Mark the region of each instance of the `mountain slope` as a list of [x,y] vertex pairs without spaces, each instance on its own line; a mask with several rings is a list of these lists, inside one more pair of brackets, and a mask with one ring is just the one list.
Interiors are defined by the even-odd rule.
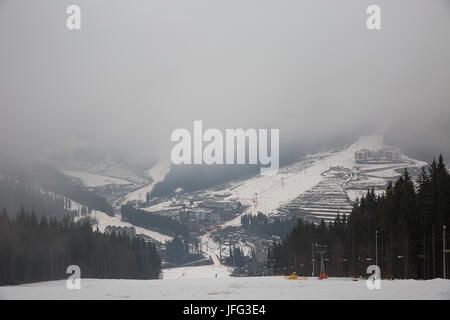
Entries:
[[[280,169],[277,175],[269,176],[256,176],[250,179],[232,184],[228,188],[210,192],[220,194],[226,193],[230,194],[224,200],[237,200],[248,206],[244,214],[256,214],[260,212],[269,215],[280,213],[279,209],[293,204],[299,209],[308,210],[320,215],[321,206],[314,206],[314,202],[306,201],[304,195],[308,193],[314,196],[322,195],[320,201],[324,206],[332,204],[333,193],[337,193],[340,203],[336,203],[332,211],[325,210],[326,220],[331,219],[338,212],[349,212],[351,202],[366,192],[368,188],[373,186],[379,188],[385,186],[389,180],[393,180],[401,174],[397,171],[407,168],[414,169],[426,165],[426,163],[403,156],[403,161],[398,163],[384,164],[359,164],[355,162],[355,152],[362,149],[377,150],[385,147],[382,135],[361,136],[356,142],[341,150],[310,155],[298,162]],[[224,224],[226,226],[240,225],[240,216]]]

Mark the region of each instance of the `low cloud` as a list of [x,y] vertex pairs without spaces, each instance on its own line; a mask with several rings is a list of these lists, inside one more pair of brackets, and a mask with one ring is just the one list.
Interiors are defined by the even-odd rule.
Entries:
[[419,0],[377,1],[382,11],[382,31],[369,31],[366,27],[366,8],[372,2],[359,0],[345,1],[209,1],[205,0],[173,1],[76,1],[82,11],[82,30],[70,31],[65,28],[66,8],[72,1],[15,1],[0,1],[0,114],[0,144],[4,147],[41,150],[45,147],[66,145],[70,141],[86,141],[90,146],[134,160],[170,156],[170,133],[177,128],[192,128],[194,120],[202,120],[206,128],[278,128],[283,146],[301,148],[330,143],[336,139],[371,132],[387,126],[395,142],[425,150],[433,143],[433,150],[447,149],[450,123],[450,7],[448,1],[423,2]]

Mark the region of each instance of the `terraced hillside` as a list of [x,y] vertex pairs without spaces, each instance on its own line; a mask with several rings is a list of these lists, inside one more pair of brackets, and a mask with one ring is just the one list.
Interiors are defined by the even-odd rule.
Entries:
[[292,201],[288,208],[293,211],[296,210],[301,218],[310,221],[318,222],[322,219],[326,222],[334,220],[337,214],[343,215],[344,214],[348,215],[353,207],[344,189],[344,185],[351,175],[351,171],[349,169],[342,167],[334,167],[322,173],[323,178],[325,179]]

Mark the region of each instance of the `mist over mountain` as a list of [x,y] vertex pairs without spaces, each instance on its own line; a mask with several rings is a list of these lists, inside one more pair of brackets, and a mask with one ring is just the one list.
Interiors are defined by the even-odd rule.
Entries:
[[14,1],[1,1],[0,12],[0,37],[4,50],[0,50],[0,145],[3,150],[18,150],[39,153],[46,148],[60,149],[68,146],[70,141],[83,141],[96,153],[104,153],[131,164],[148,168],[159,158],[169,158],[171,145],[170,132],[181,127],[192,130],[193,120],[202,120],[206,128],[279,128],[283,146],[282,157],[294,157],[311,149],[376,131],[388,127],[392,141],[413,154],[428,157],[437,151],[448,153],[450,84],[450,9],[447,1],[378,1],[382,11],[382,30],[370,33],[365,26],[367,1],[316,1],[302,2],[283,0],[279,2],[247,0],[237,2],[196,0],[188,1],[135,1],[131,2],[78,1],[83,16],[81,30],[72,32],[65,28],[66,8],[71,1]]

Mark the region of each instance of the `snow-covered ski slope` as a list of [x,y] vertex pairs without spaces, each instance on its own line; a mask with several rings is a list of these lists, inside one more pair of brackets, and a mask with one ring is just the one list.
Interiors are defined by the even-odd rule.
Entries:
[[105,228],[109,225],[109,226],[124,227],[134,227],[136,231],[136,234],[142,234],[151,238],[161,243],[166,243],[164,242],[174,239],[170,236],[166,235],[140,227],[131,224],[127,222],[121,220],[119,216],[115,215],[116,216],[110,216],[104,213],[99,211],[93,210],[89,217],[93,218],[97,223],[92,225],[95,230],[98,226],[100,232],[104,232]]
[[[173,239],[172,237],[153,231],[133,225],[127,222],[122,221],[120,217],[116,215],[114,216],[110,216],[105,213],[101,211],[95,210],[91,210],[91,212],[85,215],[90,218],[96,222],[91,226],[94,230],[98,229],[102,234],[107,226],[134,227],[136,231],[136,234],[142,234],[151,238],[161,243],[165,243],[165,242]],[[83,217],[81,214],[81,208],[85,207],[79,203],[69,199],[63,197],[59,195],[58,196],[70,201],[70,210],[75,210],[78,214],[77,220]],[[66,208],[69,209],[69,207]]]
[[259,299],[276,300],[280,299],[291,300],[330,299],[334,300],[341,299],[365,300],[372,299],[435,299],[446,300],[450,299],[450,280],[437,279],[433,280],[381,280],[381,290],[368,290],[365,280],[353,281],[348,278],[331,278],[324,280],[311,279],[305,280],[288,280],[283,277],[243,277],[233,278],[215,277],[214,268],[205,276],[205,272],[201,278],[193,277],[178,277],[160,280],[133,280],[81,279],[81,290],[67,290],[65,280],[38,283],[13,286],[0,287],[0,299],[138,299],[176,300],[181,299],[195,300],[226,299],[238,300]]
[[[400,174],[393,170],[408,167],[421,167],[427,163],[404,157],[403,163],[381,165],[373,164],[356,164],[355,159],[355,152],[362,149],[377,150],[385,147],[382,135],[375,134],[368,136],[362,136],[354,143],[347,147],[335,152],[326,152],[310,155],[298,162],[280,169],[276,175],[268,176],[259,175],[244,181],[233,183],[226,189],[213,191],[210,193],[231,194],[225,200],[238,200],[248,207],[244,214],[256,214],[260,212],[268,215],[275,214],[279,208],[289,204],[303,194],[321,183],[327,183],[327,176],[326,172],[335,167],[341,167],[349,172],[347,181],[343,181],[340,191],[345,192],[349,199],[348,203],[344,203],[342,210],[349,207],[350,201],[364,194],[371,185],[385,186],[389,178],[394,178]],[[357,183],[349,178],[357,176],[360,183],[364,181],[365,185],[357,186],[358,189],[353,189],[352,185],[346,186],[346,182]],[[240,226],[240,215],[227,223],[223,226]],[[370,174],[365,174],[365,170],[369,170]],[[318,191],[326,189],[321,186]]]
[[131,182],[126,180],[113,177],[104,175],[95,174],[87,172],[71,170],[61,170],[65,175],[73,177],[80,179],[83,185],[89,188],[96,187],[104,186],[110,184],[124,185],[131,184]]
[[215,263],[214,265],[199,266],[189,267],[183,267],[164,269],[162,271],[162,275],[163,279],[171,280],[174,279],[187,279],[218,278],[230,278],[230,273],[229,268],[220,264],[219,265]]

